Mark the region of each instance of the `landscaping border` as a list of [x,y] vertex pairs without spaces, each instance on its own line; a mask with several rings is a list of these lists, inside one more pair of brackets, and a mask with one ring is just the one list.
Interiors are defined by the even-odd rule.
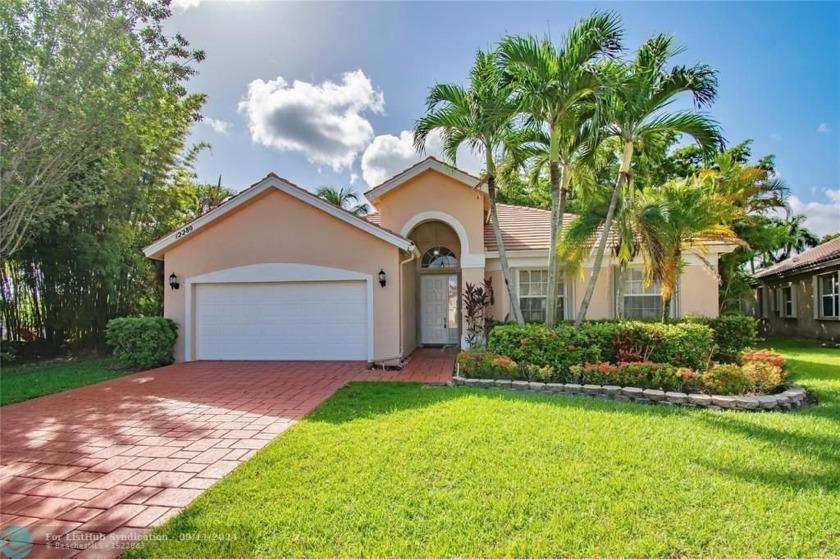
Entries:
[[478,388],[491,388],[552,394],[586,396],[621,401],[673,406],[681,406],[719,410],[728,409],[747,411],[783,411],[802,408],[809,405],[808,392],[800,386],[792,385],[782,393],[759,396],[746,396],[712,395],[696,393],[688,393],[608,385],[530,382],[521,380],[485,379],[466,378],[454,376],[449,386],[462,386]]

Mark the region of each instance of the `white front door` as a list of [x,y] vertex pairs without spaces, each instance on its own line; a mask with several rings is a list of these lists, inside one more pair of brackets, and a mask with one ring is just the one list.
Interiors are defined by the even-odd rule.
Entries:
[[457,309],[459,289],[457,275],[437,274],[420,276],[421,298],[420,302],[421,320],[421,344],[455,344],[459,342],[458,307]]

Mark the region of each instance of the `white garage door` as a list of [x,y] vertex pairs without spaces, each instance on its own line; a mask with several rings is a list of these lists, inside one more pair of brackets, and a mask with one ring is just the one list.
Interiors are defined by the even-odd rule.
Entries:
[[196,358],[202,360],[368,360],[368,311],[366,281],[328,281],[321,282],[199,284],[196,288],[195,322],[196,328]]

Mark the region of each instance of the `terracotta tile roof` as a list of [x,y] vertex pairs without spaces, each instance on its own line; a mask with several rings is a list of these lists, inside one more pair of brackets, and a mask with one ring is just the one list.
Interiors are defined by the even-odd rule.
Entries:
[[811,268],[815,267],[835,259],[840,261],[840,236],[827,242],[796,255],[755,274],[755,278],[763,278],[771,276],[780,276],[796,272],[806,271]]
[[[497,212],[505,249],[509,251],[547,249],[550,244],[551,213],[547,210],[504,204],[497,204]],[[498,248],[491,223],[487,222],[484,227],[484,243],[486,251],[497,251]],[[565,221],[570,221],[575,215],[566,214]]]
[[381,226],[381,214],[379,213],[373,213],[362,216],[363,218],[371,223],[376,225]]

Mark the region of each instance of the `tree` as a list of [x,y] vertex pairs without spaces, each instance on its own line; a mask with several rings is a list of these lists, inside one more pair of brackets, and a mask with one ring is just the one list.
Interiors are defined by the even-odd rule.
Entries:
[[[647,219],[641,221],[640,233],[642,240],[640,244],[646,263],[647,281],[661,281],[663,322],[668,320],[671,301],[675,293],[684,264],[682,257],[684,250],[692,249],[703,259],[708,250],[708,242],[721,242],[739,245],[745,245],[729,224],[738,220],[742,211],[717,193],[713,179],[696,177],[668,182],[659,188],[646,190],[640,196],[639,206],[648,209]],[[706,261],[708,268],[714,269],[713,265]]]
[[511,97],[511,88],[503,82],[497,53],[479,51],[476,55],[474,64],[470,72],[469,86],[465,88],[456,84],[436,84],[427,95],[427,113],[415,123],[414,143],[417,150],[424,150],[427,138],[432,131],[439,130],[442,134],[444,153],[454,164],[458,148],[462,145],[468,145],[472,150],[483,152],[492,226],[498,248],[505,285],[510,298],[513,318],[520,324],[525,324],[513,285],[510,269],[498,220],[497,208],[496,163],[504,155],[517,164],[521,161],[520,144],[514,129],[514,116],[516,109]]
[[500,59],[515,90],[519,107],[531,123],[547,126],[548,131],[547,160],[549,169],[551,190],[551,224],[546,315],[546,325],[553,328],[555,321],[558,279],[557,247],[562,230],[566,195],[571,179],[572,167],[583,144],[577,140],[587,141],[586,135],[580,133],[589,112],[582,109],[581,105],[590,101],[601,86],[593,64],[601,56],[612,56],[620,50],[620,41],[623,33],[618,15],[605,11],[583,19],[572,27],[556,48],[548,38],[540,40],[533,37],[508,37],[500,44]]
[[592,273],[588,282],[575,323],[579,327],[586,316],[600,272],[609,234],[612,230],[615,210],[623,185],[630,180],[630,170],[635,148],[668,134],[679,133],[690,135],[706,153],[714,153],[723,142],[717,124],[705,115],[691,111],[666,112],[665,108],[681,93],[691,93],[696,106],[703,107],[714,101],[717,91],[716,71],[703,64],[691,67],[677,66],[667,70],[666,65],[680,50],[671,36],[657,35],[646,41],[640,48],[631,62],[611,61],[601,64],[603,80],[608,84],[599,100],[597,121],[602,125],[602,137],[619,139],[621,146],[621,161],[603,229],[596,250]]
[[221,205],[230,198],[234,196],[234,192],[227,188],[222,186],[220,176],[216,185],[208,184],[197,186],[197,214],[200,216],[213,210]]
[[[0,104],[0,203],[3,265],[0,269],[0,312],[5,323],[37,333],[44,351],[73,350],[101,347],[104,326],[111,317],[133,314],[160,314],[163,291],[162,265],[144,258],[141,248],[197,215],[198,198],[192,164],[202,145],[186,146],[191,125],[198,120],[205,96],[186,92],[185,83],[195,72],[192,64],[203,59],[202,51],[192,51],[184,37],[163,33],[163,24],[171,12],[164,4],[130,0],[13,0],[0,3]],[[18,332],[10,327],[12,339]]]
[[[100,168],[136,147],[136,140],[123,134],[127,123],[143,114],[144,102],[162,90],[182,98],[196,120],[204,96],[187,96],[181,82],[195,73],[189,63],[203,60],[204,52],[188,50],[188,42],[179,35],[170,38],[163,34],[162,23],[171,13],[167,6],[135,0],[93,0],[71,1],[10,0],[0,5],[0,114],[0,259],[6,260],[57,217],[89,204],[105,186]],[[155,146],[143,146],[151,151],[165,149],[165,139]]]
[[345,209],[358,216],[362,216],[370,213],[370,206],[360,198],[360,195],[348,187],[343,187],[339,188],[327,186],[322,186],[317,189],[316,194],[330,203],[338,207]]
[[794,253],[798,254],[810,248],[816,247],[820,242],[820,238],[816,236],[804,226],[804,222],[807,218],[803,215],[796,215],[787,220],[786,224],[788,240],[785,244],[781,260],[787,259],[794,255]]

